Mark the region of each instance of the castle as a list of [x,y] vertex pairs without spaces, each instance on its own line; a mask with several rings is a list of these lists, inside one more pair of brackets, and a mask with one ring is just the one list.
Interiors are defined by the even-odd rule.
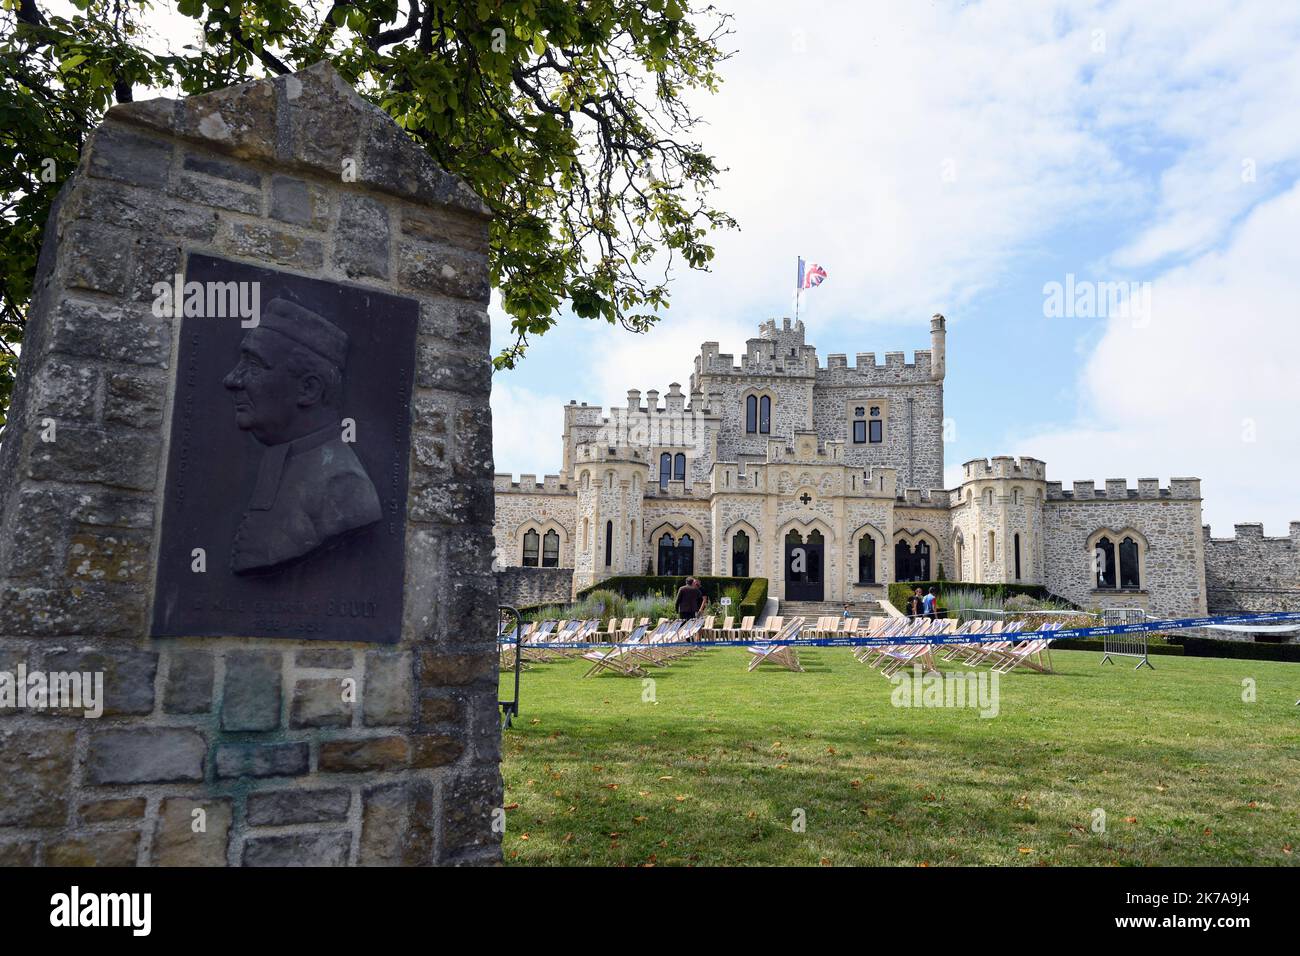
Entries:
[[1077,481],[1069,488],[1048,479],[1044,461],[998,456],[965,462],[959,488],[943,489],[946,321],[940,314],[931,319],[931,348],[913,355],[859,353],[852,365],[843,354],[830,354],[822,367],[801,323],[765,321],[738,362],[713,342],[703,343],[690,378],[689,396],[674,382],[667,392],[628,390],[627,407],[608,410],[573,402],[565,407],[561,476],[495,476],[497,567],[555,568],[551,581],[530,593],[539,600],[552,600],[617,574],[691,574],[768,577],[772,595],[785,601],[868,602],[884,599],[889,582],[936,579],[1040,585],[1084,607],[1138,606],[1157,616],[1195,615],[1212,610],[1270,610],[1300,607],[1300,521],[1285,538],[1265,538],[1259,525],[1239,525],[1234,539],[1212,539],[1203,523],[1199,478],[1158,479]]

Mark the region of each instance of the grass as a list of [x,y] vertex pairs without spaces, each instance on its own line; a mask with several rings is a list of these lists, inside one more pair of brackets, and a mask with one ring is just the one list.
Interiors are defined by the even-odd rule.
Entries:
[[[1056,675],[1018,673],[1000,680],[998,717],[983,719],[974,709],[910,709],[891,706],[892,685],[841,648],[802,649],[803,675],[766,667],[747,674],[742,650],[710,649],[652,673],[654,684],[611,675],[583,680],[579,661],[535,664],[522,676],[522,716],[503,738],[507,813],[504,855],[509,865],[1295,865],[1300,856],[1300,666],[1286,663],[1159,657],[1154,671],[1100,664],[1096,652],[1055,652]],[[1245,679],[1255,681],[1257,701],[1242,702]],[[1106,814],[1104,833],[1091,829],[1098,808]],[[801,833],[792,826],[800,810],[807,824]]]

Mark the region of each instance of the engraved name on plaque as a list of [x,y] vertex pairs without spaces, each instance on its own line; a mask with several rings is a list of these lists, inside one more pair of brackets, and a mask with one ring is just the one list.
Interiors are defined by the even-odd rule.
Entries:
[[[182,315],[152,627],[154,637],[236,636],[396,643],[401,629],[412,391],[419,303],[381,292],[193,254],[174,300]],[[250,289],[244,300],[258,303],[255,317],[214,306]]]

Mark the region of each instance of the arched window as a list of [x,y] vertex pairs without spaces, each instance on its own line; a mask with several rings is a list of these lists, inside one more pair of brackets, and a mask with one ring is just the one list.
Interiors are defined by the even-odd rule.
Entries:
[[758,401],[756,396],[751,395],[746,398],[745,407],[746,424],[745,429],[747,433],[752,434],[756,433],[758,429]]
[[604,563],[606,567],[610,567],[612,563],[613,541],[613,525],[612,521],[607,521],[605,532],[605,546]]
[[762,396],[759,401],[759,432],[762,434],[770,434],[771,409],[772,405],[771,398],[767,396]]
[[1102,536],[1097,542],[1094,551],[1094,560],[1096,571],[1096,588],[1114,588],[1116,584],[1115,554],[1113,542],[1107,537]]
[[1016,533],[1013,538],[1014,556],[1014,572],[1016,580],[1020,580],[1022,575],[1021,568],[1021,541],[1020,534]]
[[539,548],[540,538],[537,531],[530,529],[525,534],[523,538],[523,545],[522,564],[526,567],[537,567],[539,562]]
[[859,539],[858,548],[858,583],[863,584],[875,583],[876,579],[875,566],[875,539],[869,534],[865,534]]
[[732,577],[749,577],[749,536],[743,531],[738,531],[733,537],[731,546],[732,568]]
[[612,490],[615,486],[616,476],[613,470],[606,471],[606,488]]
[[1018,487],[1012,490],[1012,504],[1019,505],[1023,503],[1023,490]]
[[659,485],[662,490],[666,490],[671,477],[672,465],[672,454],[665,452],[660,455]]
[[930,561],[931,555],[929,543],[922,541],[916,545],[916,558],[917,576],[916,580],[926,581],[930,580]]
[[677,453],[674,457],[674,463],[673,472],[674,480],[684,481],[686,474],[686,457],[684,453]]
[[584,518],[582,522],[580,547],[585,551],[588,546],[589,518]]
[[683,534],[679,540],[677,545],[679,574],[692,574],[694,569],[694,543],[692,537],[688,534]]
[[694,574],[694,542],[689,534],[682,534],[675,544],[671,532],[665,532],[658,541],[658,574],[663,575],[676,576]]
[[1125,537],[1119,547],[1119,575],[1120,587],[1136,589],[1140,587],[1139,558],[1139,550],[1138,545],[1132,537]]
[[992,507],[994,503],[994,492],[990,487],[983,492],[983,499],[986,507]]
[[559,534],[553,529],[547,531],[543,537],[542,562],[542,567],[557,567],[559,563]]
[[965,576],[964,563],[964,541],[962,536],[959,531],[954,543],[956,563],[956,569],[959,580],[963,580]]

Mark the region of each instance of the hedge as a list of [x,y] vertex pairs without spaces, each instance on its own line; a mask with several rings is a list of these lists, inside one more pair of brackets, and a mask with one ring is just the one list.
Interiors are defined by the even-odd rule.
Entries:
[[1210,657],[1291,662],[1300,662],[1300,644],[1282,644],[1215,639],[1189,636],[1183,642],[1184,655],[1191,657]]
[[966,589],[982,591],[985,596],[1004,599],[1013,595],[1022,594],[1038,599],[1051,598],[1058,601],[1045,586],[1004,583],[981,583],[934,580],[936,581],[894,582],[889,585],[889,601],[899,610],[905,612],[908,597],[916,587],[920,587],[925,594],[931,587],[935,588],[941,604],[944,591],[950,589]]
[[[691,575],[700,581],[704,592],[714,605],[726,590],[739,587],[744,595],[740,604],[732,613],[736,617],[760,616],[766,604],[769,583],[767,578],[755,578]],[[610,590],[624,597],[636,597],[651,593],[674,595],[689,576],[624,575],[608,578],[577,592],[577,599],[581,600],[594,590]]]

